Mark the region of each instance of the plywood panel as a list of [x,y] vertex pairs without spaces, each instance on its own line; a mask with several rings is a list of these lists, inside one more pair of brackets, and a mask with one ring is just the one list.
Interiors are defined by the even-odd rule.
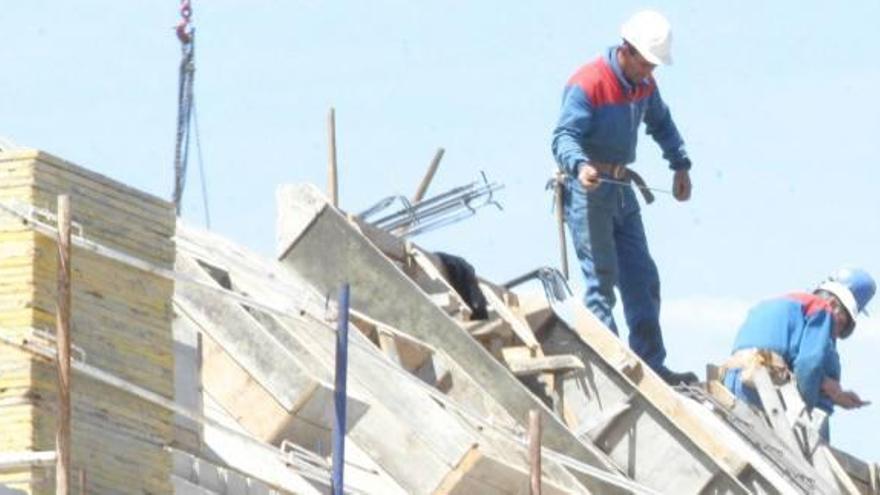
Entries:
[[[85,351],[87,363],[166,397],[173,398],[173,344],[171,321],[172,282],[74,247],[72,255],[72,343]],[[168,203],[44,153],[28,150],[14,153],[0,153],[0,201],[14,201],[54,211],[57,193],[70,194],[74,222],[84,227],[84,237],[167,269],[173,266],[175,215]],[[171,459],[164,447],[173,439],[173,417],[168,411],[75,373],[72,380],[72,403],[73,469],[85,468],[89,474],[89,493],[173,493],[170,481]],[[26,332],[22,327],[35,327],[54,334],[56,275],[56,248],[54,239],[38,234],[8,215],[0,215],[0,331],[6,337],[20,339]],[[8,356],[28,363],[13,373],[0,373],[0,448],[7,450],[51,450],[54,446],[56,399],[56,379],[53,365],[0,345],[0,360]],[[32,493],[53,493],[53,476],[40,484],[41,470],[16,473],[16,477],[33,480],[29,488]]]

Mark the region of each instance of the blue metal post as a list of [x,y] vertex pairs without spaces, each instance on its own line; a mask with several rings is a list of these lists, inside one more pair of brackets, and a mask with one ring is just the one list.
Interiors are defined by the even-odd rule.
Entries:
[[334,397],[335,411],[333,434],[332,469],[332,489],[333,495],[343,495],[344,446],[346,427],[346,394],[347,358],[348,334],[349,306],[350,285],[346,283],[340,288],[338,310],[338,326],[336,340],[336,356]]

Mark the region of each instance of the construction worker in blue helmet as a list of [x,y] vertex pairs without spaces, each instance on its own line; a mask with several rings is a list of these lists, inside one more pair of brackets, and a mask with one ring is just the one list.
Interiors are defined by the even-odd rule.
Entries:
[[[849,410],[870,404],[853,391],[844,390],[841,385],[841,366],[837,348],[837,339],[846,339],[854,332],[857,315],[863,312],[876,291],[876,283],[868,273],[858,268],[844,268],[836,272],[819,284],[812,293],[798,292],[761,302],[750,310],[736,337],[732,356],[723,364],[725,386],[739,398],[761,408],[761,402],[757,392],[748,382],[750,370],[759,365],[766,367],[772,376],[780,374],[794,378],[805,405],[810,409],[817,408],[831,415],[835,405]],[[819,433],[828,441],[827,421]]]

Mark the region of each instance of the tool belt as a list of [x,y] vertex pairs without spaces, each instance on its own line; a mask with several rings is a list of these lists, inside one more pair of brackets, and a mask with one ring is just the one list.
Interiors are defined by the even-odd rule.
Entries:
[[636,172],[630,169],[626,165],[618,164],[613,164],[597,162],[589,162],[588,164],[597,170],[600,175],[604,175],[618,181],[635,183],[637,190],[641,193],[646,204],[651,204],[654,200],[654,195],[649,189],[644,179]]
[[[655,198],[644,179],[636,172],[626,167],[625,165],[590,162],[589,165],[595,168],[600,175],[604,175],[616,181],[625,182],[633,182],[647,204],[651,204]],[[558,170],[554,178],[551,178],[546,185],[545,189],[549,190],[555,188],[555,194],[557,195],[561,193],[560,189],[564,184],[566,176],[564,172]]]
[[737,351],[726,360],[720,367],[720,378],[723,382],[726,371],[737,370],[741,370],[741,379],[745,382],[751,383],[754,371],[759,367],[763,367],[767,369],[773,383],[778,385],[789,381],[792,376],[791,372],[783,357],[772,351],[764,349],[751,348]]

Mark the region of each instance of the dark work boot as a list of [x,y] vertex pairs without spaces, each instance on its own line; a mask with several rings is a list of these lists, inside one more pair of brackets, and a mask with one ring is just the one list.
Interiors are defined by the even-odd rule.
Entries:
[[667,368],[663,368],[663,370],[659,373],[662,379],[670,386],[689,385],[695,384],[699,382],[699,379],[695,373],[691,372],[687,372],[677,373],[672,371]]

